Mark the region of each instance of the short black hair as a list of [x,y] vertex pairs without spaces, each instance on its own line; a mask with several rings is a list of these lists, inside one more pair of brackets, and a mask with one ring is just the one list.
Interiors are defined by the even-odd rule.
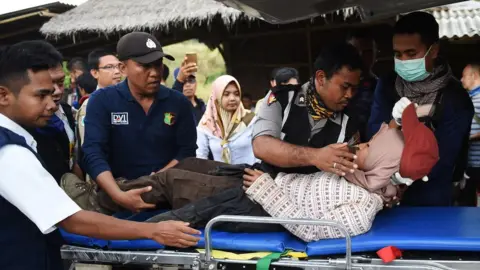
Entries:
[[275,81],[278,86],[278,84],[287,83],[290,79],[294,78],[298,80],[299,80],[299,72],[294,68],[289,67],[285,67],[277,70],[275,77]]
[[163,72],[162,77],[163,81],[166,81],[168,79],[170,71],[168,66],[164,64],[163,65]]
[[323,48],[321,52],[314,62],[314,72],[321,70],[326,74],[327,79],[329,79],[336,73],[344,67],[346,67],[350,70],[363,70],[363,62],[361,57],[356,48],[352,45],[345,42],[340,42],[338,43],[330,44]]
[[46,41],[38,40],[34,40],[30,41],[25,41],[14,44],[14,45],[2,47],[0,51],[0,85],[3,85],[9,88],[14,93],[18,94],[21,88],[30,82],[28,75],[28,71],[37,72],[50,69],[61,65],[63,57],[59,51],[55,49],[55,47]]
[[74,57],[69,61],[67,65],[67,69],[71,72],[74,69],[80,70],[84,72],[88,72],[88,68],[86,63],[84,59],[80,57]]
[[90,72],[85,72],[77,78],[77,84],[80,88],[84,89],[87,94],[90,94],[96,90],[98,83],[96,79],[92,76]]
[[365,28],[356,28],[351,30],[347,33],[345,41],[348,42],[352,41],[354,39],[365,39],[374,40],[372,35],[369,29]]
[[88,58],[88,66],[90,70],[95,70],[99,69],[100,62],[100,58],[101,58],[108,55],[114,55],[114,54],[106,50],[102,49],[96,49],[89,53]]
[[419,34],[422,42],[428,47],[439,41],[439,26],[433,15],[429,13],[425,12],[412,12],[401,17],[397,22],[393,30],[394,34]]

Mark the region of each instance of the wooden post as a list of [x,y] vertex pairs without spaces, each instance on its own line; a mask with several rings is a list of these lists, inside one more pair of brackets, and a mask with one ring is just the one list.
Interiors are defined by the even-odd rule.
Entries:
[[226,71],[226,73],[232,75],[233,73],[233,68],[231,56],[231,48],[230,44],[231,40],[226,38],[224,42],[222,42],[223,48],[222,50],[220,43],[218,46],[219,51],[223,57],[224,59]]

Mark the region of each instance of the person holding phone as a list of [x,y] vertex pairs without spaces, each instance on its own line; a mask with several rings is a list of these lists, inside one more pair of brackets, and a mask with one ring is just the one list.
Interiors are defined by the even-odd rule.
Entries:
[[191,103],[193,107],[193,111],[196,125],[199,123],[206,110],[206,105],[204,101],[196,96],[197,84],[197,78],[195,73],[197,70],[197,53],[187,53],[182,64],[180,68],[175,69],[174,74],[175,82],[172,89],[182,92],[187,98]]
[[197,59],[197,54],[195,53],[186,53],[181,65],[178,69],[176,69],[174,73],[175,81],[172,87],[172,89],[177,90],[181,92],[183,92],[183,87],[184,85],[191,76],[195,76],[195,74],[198,70]]

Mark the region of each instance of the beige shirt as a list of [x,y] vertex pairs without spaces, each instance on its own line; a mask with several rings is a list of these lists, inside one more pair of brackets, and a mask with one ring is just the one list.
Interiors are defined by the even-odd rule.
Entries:
[[84,139],[85,127],[84,123],[84,119],[86,115],[86,111],[89,98],[82,103],[82,104],[77,113],[77,129],[78,131],[77,138],[80,140],[81,144],[80,146],[83,145]]

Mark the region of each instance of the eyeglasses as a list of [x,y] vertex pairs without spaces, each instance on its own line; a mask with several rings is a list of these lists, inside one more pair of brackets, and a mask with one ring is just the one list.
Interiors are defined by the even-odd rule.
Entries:
[[118,65],[108,65],[101,67],[98,68],[101,69],[102,69],[110,71],[114,71],[116,69],[120,70],[120,64],[116,64]]

